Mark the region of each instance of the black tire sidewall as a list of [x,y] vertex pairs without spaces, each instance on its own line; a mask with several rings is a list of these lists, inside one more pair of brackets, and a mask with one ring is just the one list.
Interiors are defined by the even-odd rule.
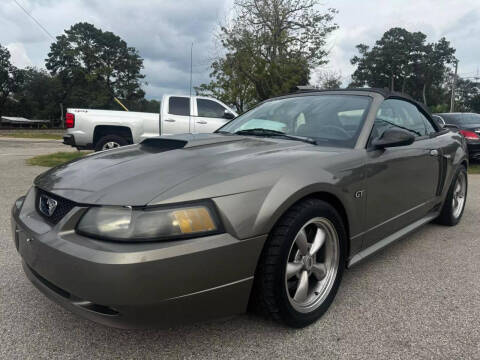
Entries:
[[[446,212],[442,214],[447,225],[456,225],[461,220],[466,205],[466,201],[468,190],[468,175],[466,170],[464,166],[460,166],[456,172],[452,180],[445,202],[444,209],[442,209]],[[455,185],[459,176],[458,175],[463,172],[465,176],[466,185],[465,194],[465,201],[463,205],[462,211],[458,217],[453,217],[453,206],[452,202]]]
[[95,151],[102,151],[103,146],[107,143],[112,141],[117,143],[121,146],[123,146],[128,145],[128,141],[124,138],[122,136],[116,135],[107,135],[99,139],[95,145]]
[[[275,279],[275,298],[278,299],[278,306],[282,320],[290,326],[297,327],[303,327],[312,323],[323,315],[329,307],[335,296],[339,286],[345,265],[344,255],[345,253],[346,231],[342,220],[337,211],[329,204],[320,200],[316,200],[302,212],[298,214],[286,233],[285,240],[280,247],[281,261],[276,270]],[[339,242],[340,251],[338,271],[333,285],[328,295],[322,304],[316,309],[310,313],[301,313],[294,309],[289,300],[285,286],[285,279],[286,265],[291,246],[297,233],[305,223],[315,217],[323,217],[329,220],[337,231]]]

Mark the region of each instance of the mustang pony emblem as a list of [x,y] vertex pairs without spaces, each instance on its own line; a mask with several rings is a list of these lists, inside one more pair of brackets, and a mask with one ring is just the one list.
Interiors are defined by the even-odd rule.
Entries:
[[39,201],[39,208],[42,213],[47,216],[52,216],[57,206],[57,201],[45,195],[41,195]]

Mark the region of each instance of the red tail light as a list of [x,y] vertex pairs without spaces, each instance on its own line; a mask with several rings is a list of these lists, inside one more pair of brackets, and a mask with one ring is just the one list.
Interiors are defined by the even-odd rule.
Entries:
[[476,133],[471,131],[465,130],[459,130],[460,133],[467,139],[472,140],[476,140],[480,138]]
[[66,128],[74,128],[75,124],[75,115],[71,113],[66,113],[65,122]]

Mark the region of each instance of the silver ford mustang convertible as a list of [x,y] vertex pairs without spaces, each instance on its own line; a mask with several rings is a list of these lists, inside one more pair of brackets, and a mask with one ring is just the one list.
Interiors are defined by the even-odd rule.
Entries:
[[97,153],[52,169],[38,176],[26,196],[18,199],[12,210],[13,237],[28,278],[45,295],[78,315],[114,327],[147,327],[226,316],[254,309],[289,326],[302,327],[318,320],[333,301],[345,269],[430,221],[452,226],[459,222],[466,202],[468,157],[464,137],[438,125],[421,105],[402,95],[373,89],[302,92],[266,101],[230,122],[213,134],[190,134],[146,139],[140,144]]

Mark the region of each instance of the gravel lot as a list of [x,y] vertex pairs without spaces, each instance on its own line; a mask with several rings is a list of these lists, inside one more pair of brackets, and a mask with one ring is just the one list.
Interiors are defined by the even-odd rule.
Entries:
[[253,358],[384,359],[480,359],[480,244],[478,232],[480,209],[480,175],[469,176],[470,186],[467,206],[462,222],[456,227],[450,228],[429,224],[412,235],[346,272],[336,300],[325,316],[315,324],[303,330],[290,330],[250,315],[163,330],[130,331],[107,328],[77,317],[51,302],[32,286],[22,272],[20,259],[11,240],[9,220],[10,206],[17,197],[25,193],[35,176],[46,168],[26,166],[25,159],[33,155],[70,149],[54,141],[29,141],[0,139],[0,301],[0,359],[57,358],[216,358],[249,359]]

